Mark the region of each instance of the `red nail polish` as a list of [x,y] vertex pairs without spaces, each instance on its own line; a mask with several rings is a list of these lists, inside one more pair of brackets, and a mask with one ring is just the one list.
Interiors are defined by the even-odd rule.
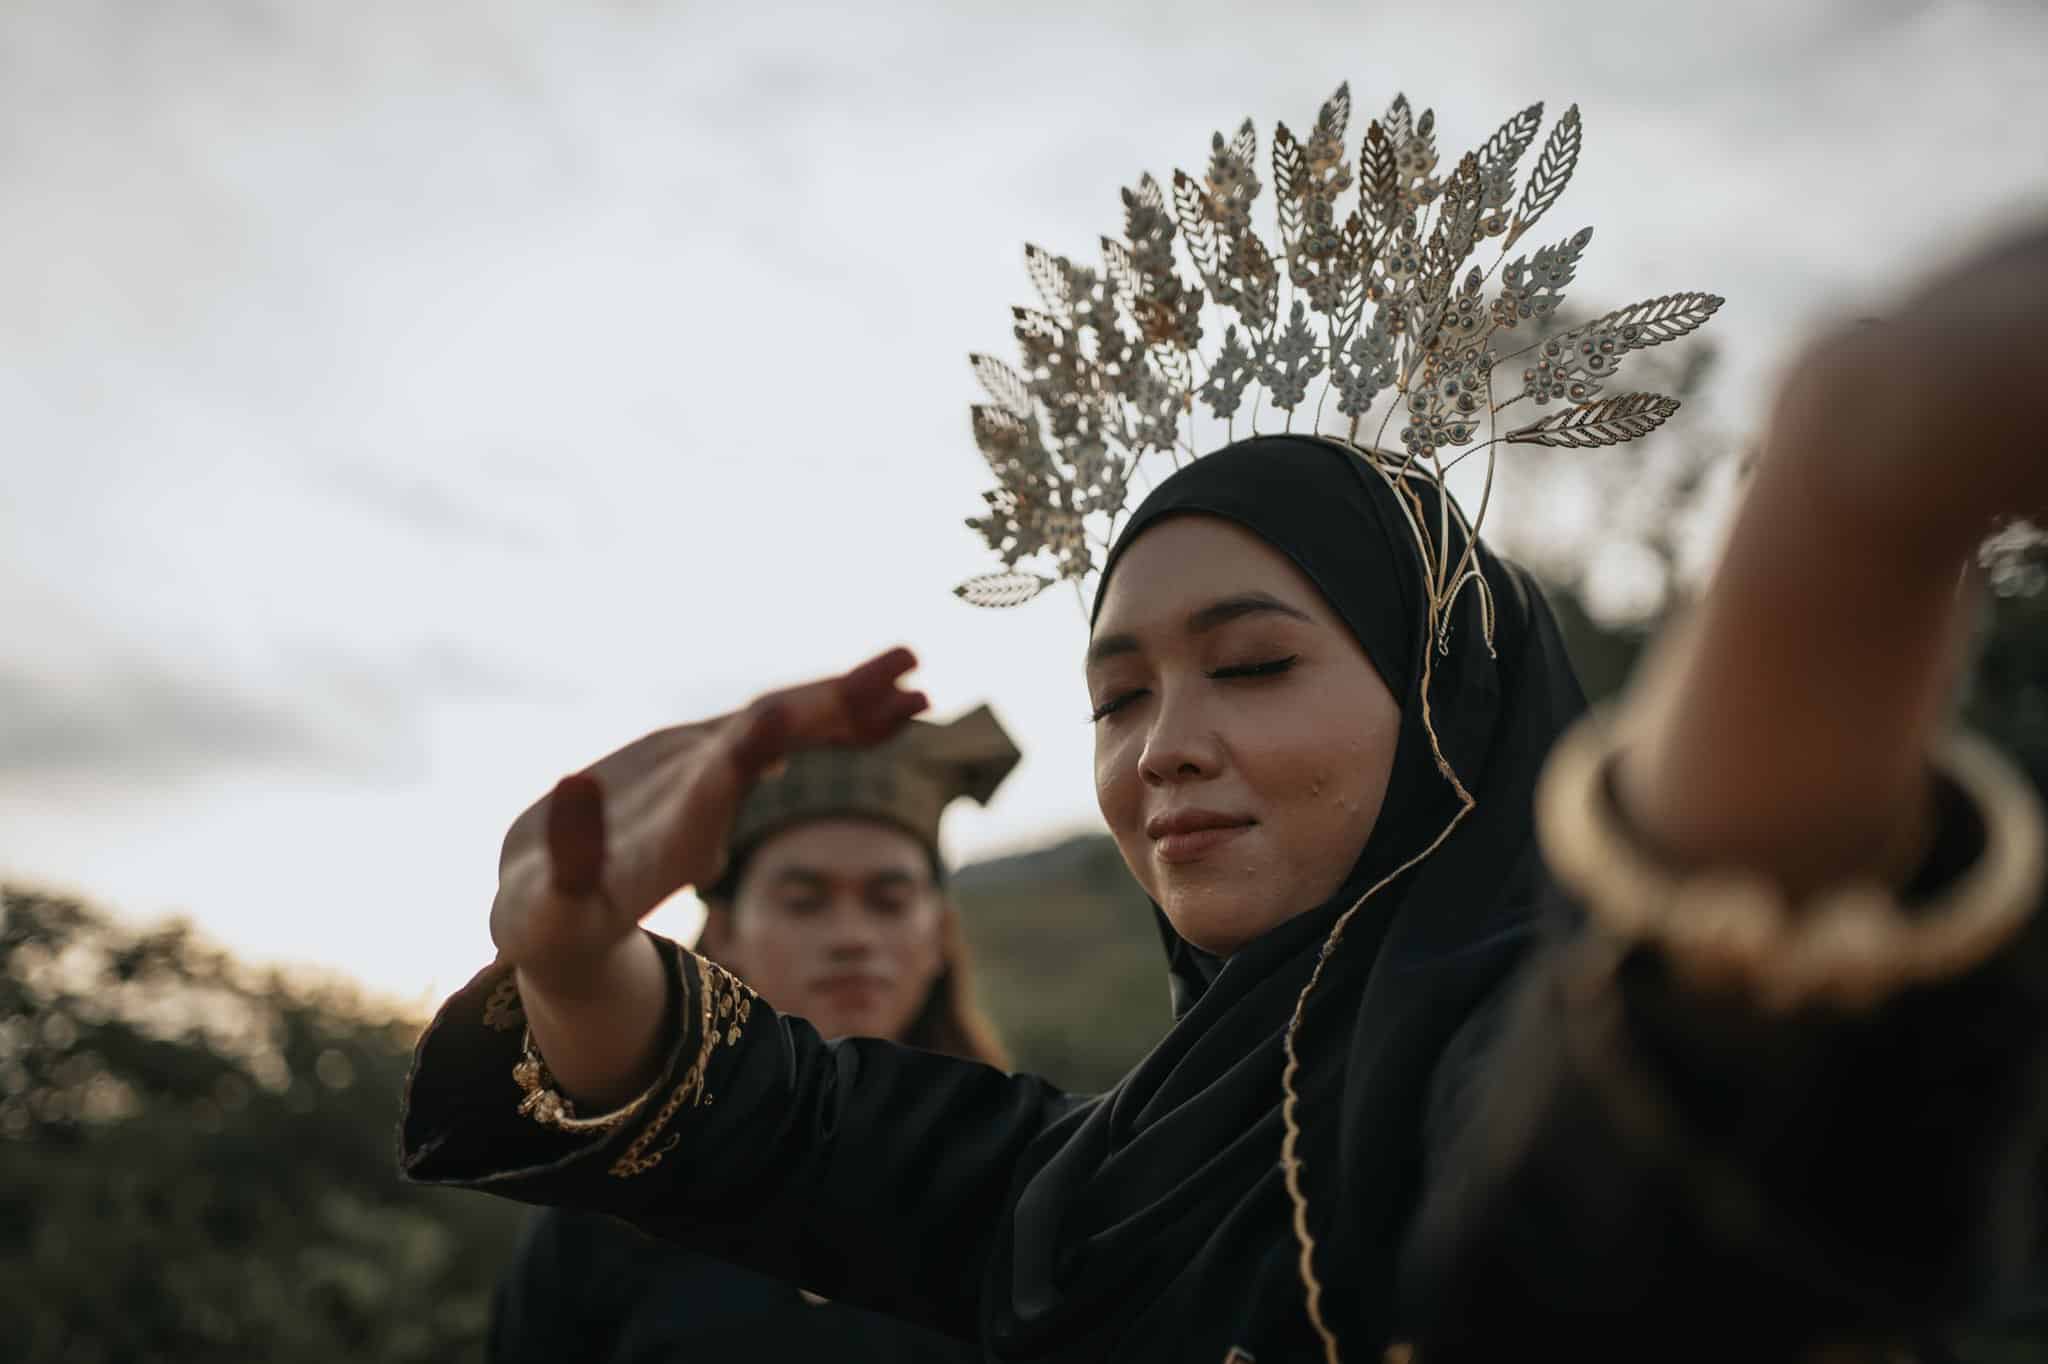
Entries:
[[580,773],[563,778],[550,795],[546,817],[546,830],[554,888],[565,896],[580,897],[593,893],[600,883],[605,851],[605,830],[602,791],[592,776]]

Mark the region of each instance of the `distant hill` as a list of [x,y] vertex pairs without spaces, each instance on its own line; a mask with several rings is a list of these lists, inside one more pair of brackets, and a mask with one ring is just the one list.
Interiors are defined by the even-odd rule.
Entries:
[[1149,902],[1129,874],[1114,843],[1106,834],[1077,836],[1039,850],[971,864],[955,871],[951,884],[974,956],[979,993],[1022,1069],[1045,1075],[1071,1090],[1092,1092],[1109,1087],[1165,1032],[1171,1018],[1164,958]]

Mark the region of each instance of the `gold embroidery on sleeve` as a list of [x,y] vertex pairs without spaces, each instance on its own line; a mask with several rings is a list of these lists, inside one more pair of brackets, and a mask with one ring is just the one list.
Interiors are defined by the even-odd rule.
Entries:
[[681,1138],[673,1132],[661,1141],[662,1133],[684,1106],[708,1106],[713,1100],[707,1086],[710,1063],[718,1045],[735,1046],[751,1013],[754,992],[721,967],[695,954],[690,954],[698,985],[697,1056],[637,1136],[609,1168],[614,1177],[627,1178],[653,1170]]
[[523,1026],[526,1021],[522,1001],[518,992],[516,973],[508,968],[503,976],[487,995],[483,1006],[481,1020],[486,1027],[499,1031],[507,1031]]

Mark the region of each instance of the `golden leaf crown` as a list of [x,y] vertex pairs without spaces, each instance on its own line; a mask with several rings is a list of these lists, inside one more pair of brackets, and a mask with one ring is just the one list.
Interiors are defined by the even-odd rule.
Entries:
[[[977,353],[970,363],[990,401],[972,408],[973,434],[996,479],[985,516],[969,519],[1006,566],[954,590],[975,605],[1016,606],[1060,580],[1085,580],[1111,542],[1139,463],[1148,455],[1194,458],[1198,400],[1234,440],[1241,413],[1257,435],[1262,403],[1279,410],[1289,431],[1305,408],[1310,431],[1344,442],[1399,491],[1405,478],[1441,479],[1466,455],[1485,452],[1485,490],[1458,563],[1449,562],[1449,525],[1430,526],[1416,498],[1401,497],[1430,577],[1430,621],[1442,637],[1459,590],[1475,583],[1491,621],[1489,591],[1469,556],[1492,489],[1493,448],[1501,443],[1585,447],[1619,443],[1652,431],[1678,409],[1677,399],[1641,391],[1604,396],[1625,354],[1688,334],[1707,320],[1724,300],[1702,292],[1663,294],[1549,336],[1540,334],[1574,279],[1591,227],[1508,261],[1508,255],[1561,196],[1578,162],[1583,130],[1576,105],[1554,123],[1517,198],[1516,169],[1542,129],[1542,104],[1523,109],[1441,177],[1432,110],[1415,117],[1404,95],[1367,127],[1356,166],[1344,154],[1352,101],[1346,84],[1322,106],[1306,142],[1278,124],[1271,159],[1281,250],[1276,254],[1252,227],[1252,208],[1264,188],[1256,172],[1256,128],[1248,118],[1230,141],[1215,133],[1205,175],[1174,174],[1171,195],[1149,174],[1123,193],[1124,239],[1103,238],[1100,270],[1027,245],[1026,265],[1044,307],[1013,309],[1020,368]],[[1498,418],[1522,402],[1560,408],[1500,432]],[[1496,400],[1496,370],[1521,360],[1518,388]],[[1486,270],[1466,263],[1483,242],[1500,237],[1500,253]],[[1202,350],[1210,310],[1227,316],[1218,347]],[[1397,453],[1380,444],[1397,413],[1405,415]],[[1377,400],[1392,395],[1369,439],[1360,439]],[[1439,516],[1464,516],[1446,495]],[[1343,430],[1324,427],[1332,404]],[[1356,185],[1356,207],[1339,208]]]

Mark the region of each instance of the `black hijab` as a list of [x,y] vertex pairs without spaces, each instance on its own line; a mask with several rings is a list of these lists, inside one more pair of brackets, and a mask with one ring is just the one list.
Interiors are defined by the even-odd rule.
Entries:
[[[1318,438],[1277,436],[1243,441],[1180,469],[1149,494],[1125,526],[1103,569],[1105,587],[1123,551],[1150,526],[1173,515],[1206,514],[1238,523],[1287,556],[1324,595],[1401,704],[1402,723],[1383,811],[1344,884],[1329,901],[1271,930],[1224,960],[1194,949],[1159,916],[1174,981],[1176,1025],[1119,1086],[1051,1129],[1027,1157],[990,1280],[986,1338],[996,1358],[1177,1359],[1214,1342],[1327,1355],[1333,1338],[1347,1361],[1375,1361],[1398,1327],[1395,1291],[1400,1245],[1422,1191],[1426,1102],[1439,1057],[1529,947],[1540,881],[1530,810],[1536,776],[1550,744],[1584,705],[1549,609],[1522,571],[1475,546],[1496,614],[1489,650],[1478,592],[1468,589],[1453,610],[1446,650],[1429,639],[1426,574],[1402,500],[1437,533],[1442,506],[1433,483],[1409,477],[1398,491],[1350,449]],[[1299,1008],[1291,1089],[1295,1190],[1281,1167],[1291,1125],[1281,1109],[1289,1030]],[[1437,761],[1438,752],[1474,800],[1470,810]],[[1448,519],[1453,564],[1465,546],[1454,517]]]

